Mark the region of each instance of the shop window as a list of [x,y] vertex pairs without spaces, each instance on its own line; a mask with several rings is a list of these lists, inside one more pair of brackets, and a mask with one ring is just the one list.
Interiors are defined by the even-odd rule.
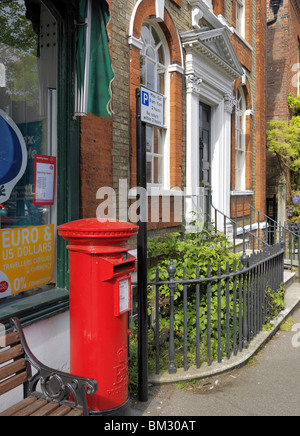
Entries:
[[0,161],[0,306],[13,298],[22,297],[46,291],[55,286],[56,275],[55,258],[56,194],[57,117],[57,23],[43,3],[38,1],[32,2],[18,0],[0,2],[0,134],[1,138]]
[[[167,70],[169,63],[169,51],[164,37],[161,32],[157,28],[150,24],[146,24],[142,27],[141,38],[143,45],[141,52],[140,67],[141,86],[142,85],[165,96],[165,107],[168,103],[167,88]],[[146,131],[147,157],[147,181],[148,185],[165,185],[167,181],[165,178],[167,158],[165,158],[167,150],[167,130],[159,128],[147,126]]]
[[235,134],[235,188],[237,191],[241,191],[245,190],[246,162],[246,102],[243,90],[240,86],[237,91],[236,104]]

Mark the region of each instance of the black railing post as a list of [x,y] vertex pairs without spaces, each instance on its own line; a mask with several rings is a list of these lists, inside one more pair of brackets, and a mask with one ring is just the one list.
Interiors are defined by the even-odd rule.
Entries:
[[170,265],[167,268],[170,278],[169,286],[170,294],[170,320],[169,343],[169,362],[168,369],[170,374],[173,374],[177,372],[177,371],[176,367],[174,363],[175,354],[174,333],[174,290],[176,286],[176,284],[174,278],[176,272],[176,268],[171,259]]
[[[248,348],[249,343],[248,342],[249,325],[248,324],[248,286],[249,272],[247,271],[246,270],[243,276],[243,348]],[[245,270],[246,269],[250,266],[249,265],[250,257],[244,252],[243,256],[241,257],[241,261]]]

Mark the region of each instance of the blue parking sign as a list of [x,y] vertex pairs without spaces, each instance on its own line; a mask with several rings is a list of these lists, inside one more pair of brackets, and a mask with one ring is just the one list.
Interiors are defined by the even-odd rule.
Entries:
[[145,106],[149,107],[150,101],[149,97],[149,93],[145,91],[142,91],[142,104]]

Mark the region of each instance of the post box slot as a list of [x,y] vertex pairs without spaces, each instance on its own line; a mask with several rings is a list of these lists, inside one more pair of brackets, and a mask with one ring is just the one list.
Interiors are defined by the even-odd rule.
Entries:
[[135,261],[134,261],[123,264],[117,265],[114,266],[114,275],[118,275],[118,274],[130,271],[131,272],[132,268],[134,271],[135,267]]

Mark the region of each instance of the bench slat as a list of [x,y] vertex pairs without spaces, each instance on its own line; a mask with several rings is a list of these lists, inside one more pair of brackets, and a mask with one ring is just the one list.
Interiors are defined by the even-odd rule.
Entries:
[[65,416],[83,416],[83,410],[79,409],[73,409]]
[[11,416],[15,413],[16,413],[22,409],[26,408],[29,405],[37,401],[37,398],[32,396],[29,397],[23,400],[12,406],[6,410],[4,412],[0,413],[0,417],[5,416]]
[[47,416],[64,416],[68,414],[71,410],[71,407],[64,405],[60,406],[60,407],[50,414]]
[[25,371],[0,383],[0,395],[2,395],[7,392],[15,388],[20,385],[25,383],[27,380],[27,375],[26,371]]
[[16,416],[20,417],[29,416],[41,408],[46,404],[47,404],[47,400],[41,399],[36,399],[38,400],[34,402],[28,406],[23,409],[22,409],[16,413],[15,413],[11,416]]
[[60,403],[50,402],[32,414],[30,415],[33,416],[47,416],[51,413],[55,411],[56,409],[60,407]]
[[[2,346],[0,345],[0,350],[1,349],[14,344],[19,343],[20,343],[20,337],[18,332],[14,332],[5,336],[5,346]],[[1,341],[0,343],[1,345],[3,342]],[[1,337],[2,339],[2,336]]]
[[2,364],[20,356],[24,355],[24,351],[22,345],[20,344],[4,351],[0,352],[0,364]]
[[18,360],[11,363],[7,365],[0,368],[0,381],[5,379],[6,378],[23,370],[26,369],[26,362],[24,358],[19,360]]

